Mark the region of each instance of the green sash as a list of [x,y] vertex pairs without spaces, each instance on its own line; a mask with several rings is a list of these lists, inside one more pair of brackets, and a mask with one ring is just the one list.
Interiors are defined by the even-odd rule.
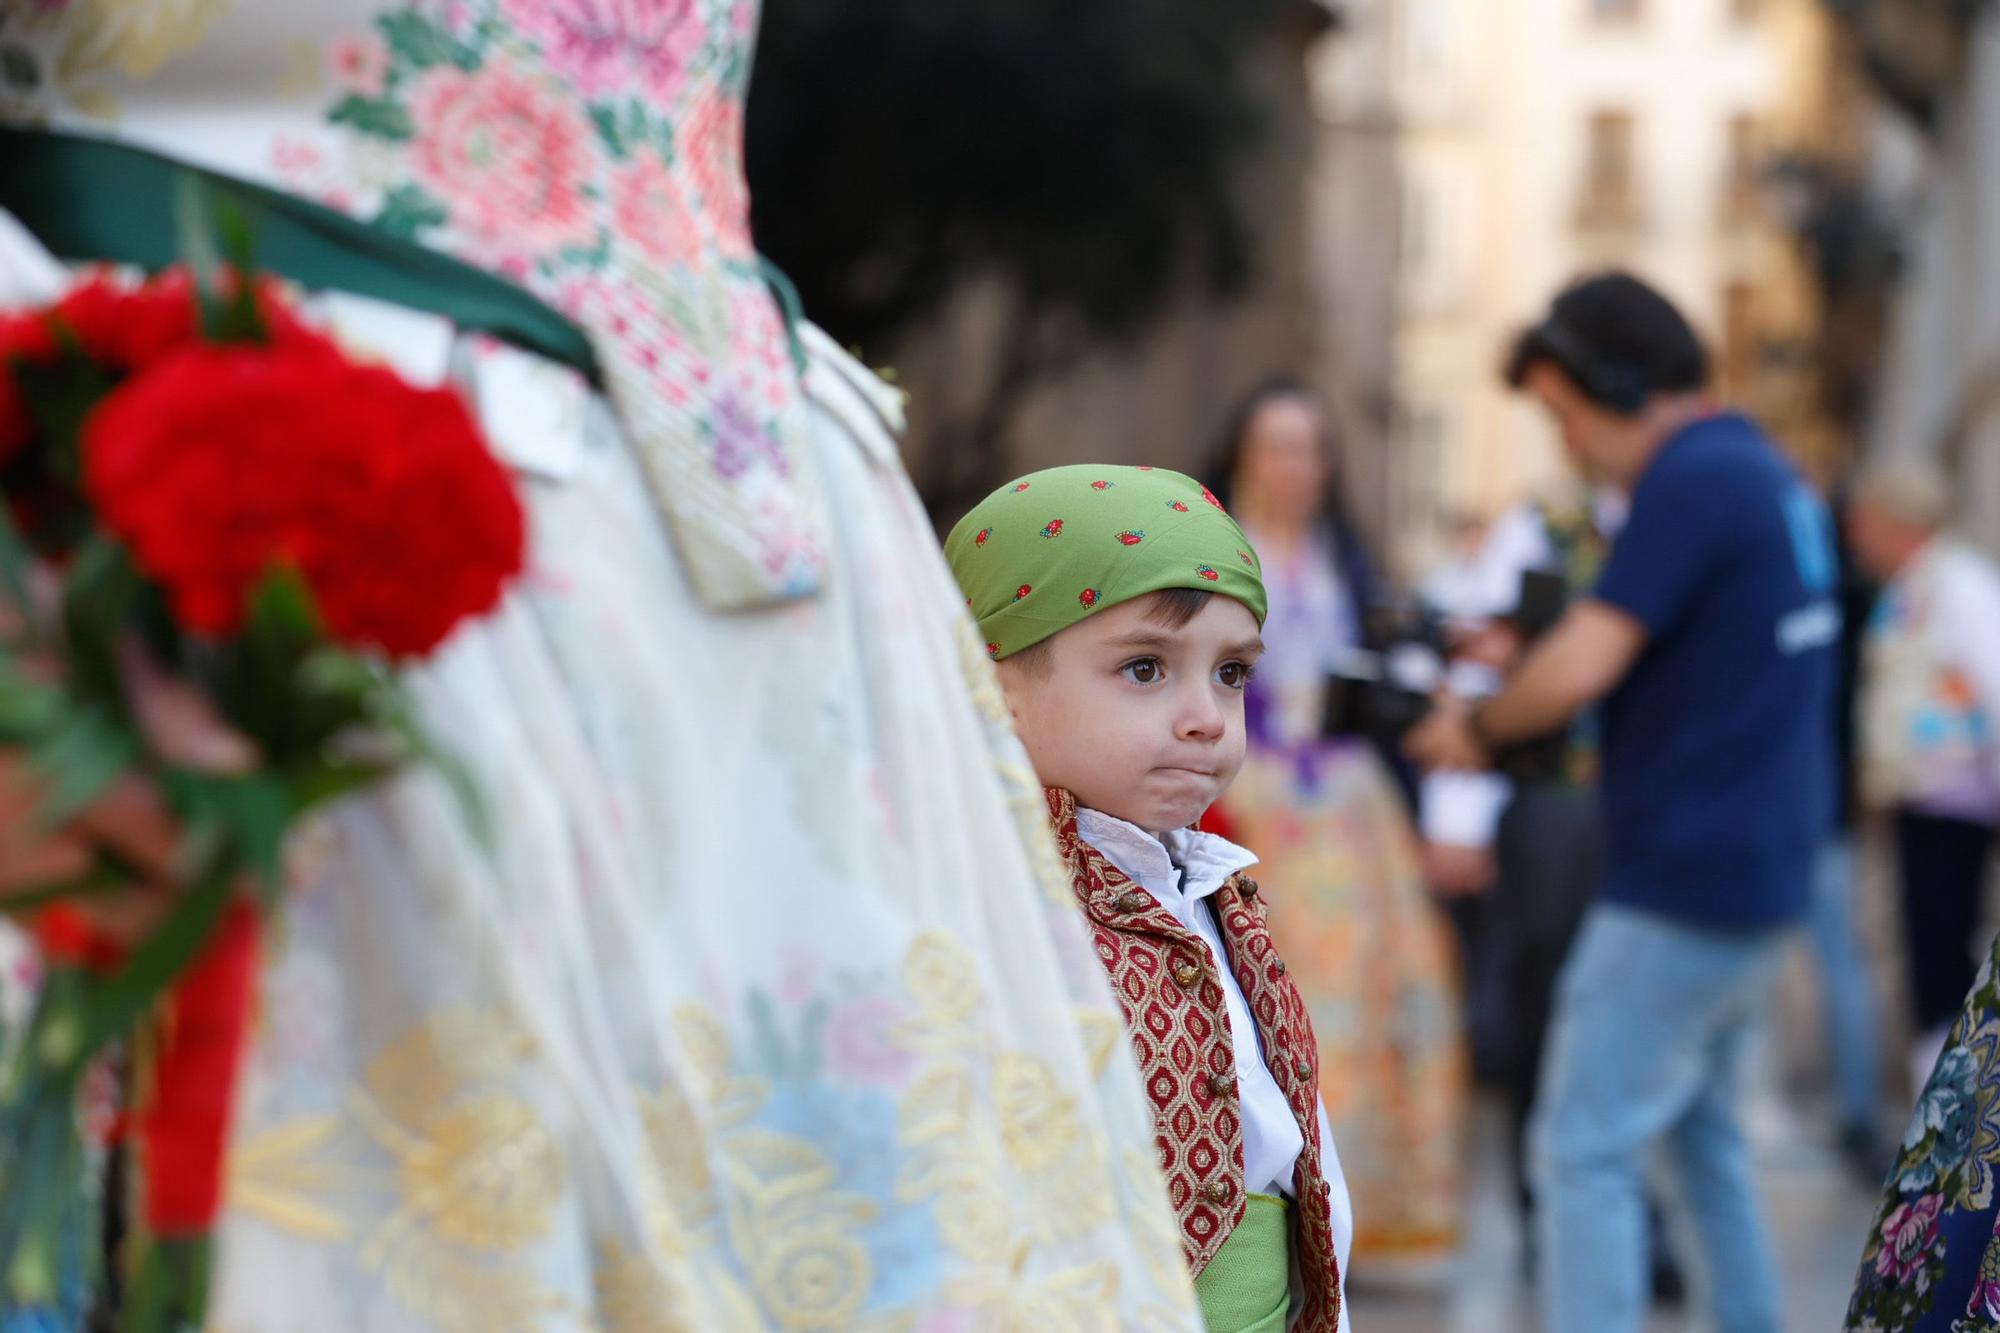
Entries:
[[529,292],[491,273],[315,203],[249,182],[191,166],[131,145],[73,134],[0,126],[0,207],[13,214],[48,250],[69,261],[115,261],[154,271],[178,261],[175,180],[192,175],[212,192],[227,197],[253,221],[257,265],[314,290],[339,290],[446,317],[460,328],[483,332],[598,379],[595,356],[585,332]]
[[1247,1196],[1245,1215],[1194,1283],[1208,1333],[1285,1333],[1290,1303],[1290,1241],[1289,1206],[1283,1199],[1253,1192]]

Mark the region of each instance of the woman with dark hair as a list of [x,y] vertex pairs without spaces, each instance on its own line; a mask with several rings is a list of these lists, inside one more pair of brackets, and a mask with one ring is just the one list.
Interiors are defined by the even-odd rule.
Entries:
[[1320,735],[1329,675],[1367,641],[1367,622],[1382,600],[1373,562],[1340,507],[1324,408],[1298,380],[1276,378],[1251,393],[1231,416],[1218,452],[1214,485],[1259,553],[1269,596],[1264,655],[1248,693],[1250,753],[1236,785],[1211,818],[1262,855],[1274,932],[1280,935],[1320,1037],[1323,1097],[1338,1142],[1354,1144],[1350,1184],[1355,1204],[1354,1272],[1428,1274],[1453,1254],[1459,1227],[1459,1142],[1466,1087],[1450,930],[1428,900],[1408,810],[1386,765],[1365,741]]

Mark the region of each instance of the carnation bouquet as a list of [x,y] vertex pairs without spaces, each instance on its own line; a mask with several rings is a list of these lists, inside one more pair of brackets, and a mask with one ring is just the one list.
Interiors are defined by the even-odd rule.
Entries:
[[[0,1080],[0,1287],[14,1305],[73,1304],[63,1288],[95,1278],[93,1196],[83,1187],[90,1152],[80,1100],[115,1048],[128,1086],[124,1112],[107,1127],[135,1167],[131,1230],[118,1258],[121,1329],[199,1328],[233,1091],[251,1010],[261,925],[284,891],[287,837],[314,808],[379,782],[414,760],[448,766],[413,725],[397,668],[430,655],[461,621],[492,609],[523,562],[524,516],[512,485],[454,391],[412,387],[387,368],[355,361],[295,314],[277,287],[209,254],[191,267],[141,281],[96,273],[46,307],[0,314],[0,760],[32,773],[42,827],[63,829],[136,776],[166,807],[177,835],[164,915],[136,940],[113,939],[95,925],[94,903],[132,888],[141,871],[105,843],[79,871],[0,900],[38,939],[47,971],[28,1024],[9,1046]],[[149,741],[135,671],[193,693],[242,744],[242,761],[219,768],[185,765]]]

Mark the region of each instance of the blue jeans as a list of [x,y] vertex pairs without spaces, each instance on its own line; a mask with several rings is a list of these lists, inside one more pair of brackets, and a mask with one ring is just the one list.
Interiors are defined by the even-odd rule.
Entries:
[[1776,1333],[1780,1326],[1775,1264],[1758,1211],[1748,1151],[1737,1118],[1737,1094],[1753,1034],[1767,1004],[1784,934],[1782,928],[1730,931],[1703,928],[1612,904],[1591,907],[1560,981],[1550,1041],[1550,1067],[1531,1136],[1539,1202],[1541,1290],[1548,1333],[1639,1333],[1648,1297],[1645,1171],[1651,1145],[1664,1138],[1699,1232],[1719,1333]]
[[1823,1019],[1841,1126],[1845,1130],[1865,1130],[1872,1134],[1880,1110],[1879,1045],[1869,973],[1862,956],[1854,919],[1855,855],[1852,839],[1844,835],[1829,840],[1822,849],[1816,866],[1811,925],[1813,948],[1820,975]]

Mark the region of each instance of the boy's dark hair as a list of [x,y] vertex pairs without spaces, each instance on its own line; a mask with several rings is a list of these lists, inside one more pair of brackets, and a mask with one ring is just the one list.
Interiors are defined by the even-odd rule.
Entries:
[[[1145,615],[1147,619],[1169,630],[1177,630],[1188,624],[1215,594],[1207,590],[1186,588],[1171,588],[1143,595],[1150,603]],[[1011,655],[1005,660],[1032,677],[1044,677],[1050,668],[1053,634]]]
[[1504,378],[1512,388],[1521,388],[1529,372],[1538,364],[1553,364],[1595,403],[1625,415],[1636,415],[1654,394],[1700,391],[1708,383],[1709,357],[1699,337],[1674,305],[1653,288],[1627,273],[1611,272],[1579,280],[1556,297],[1545,319],[1520,333],[1504,366]]

